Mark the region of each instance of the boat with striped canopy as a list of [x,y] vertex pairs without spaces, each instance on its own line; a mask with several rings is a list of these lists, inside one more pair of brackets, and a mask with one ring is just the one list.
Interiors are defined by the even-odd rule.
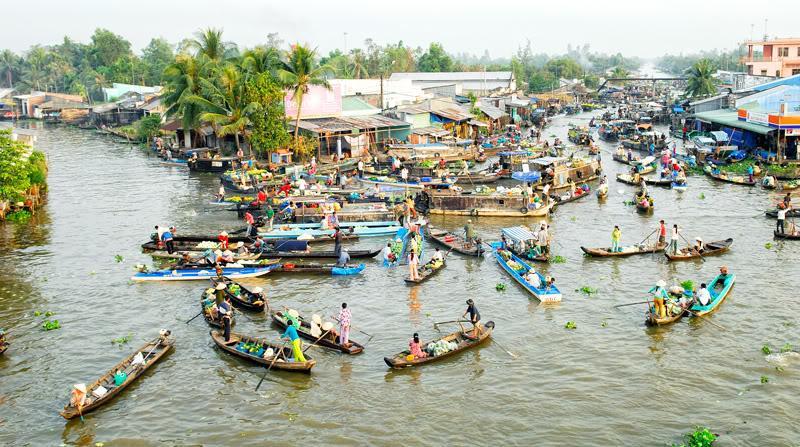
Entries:
[[490,245],[494,250],[495,257],[502,268],[518,283],[529,293],[539,300],[546,303],[555,302],[560,302],[562,299],[562,295],[559,289],[554,285],[550,287],[546,287],[546,279],[541,273],[536,272],[539,281],[538,285],[531,283],[523,276],[533,268],[523,260],[504,248],[502,242],[495,242]]

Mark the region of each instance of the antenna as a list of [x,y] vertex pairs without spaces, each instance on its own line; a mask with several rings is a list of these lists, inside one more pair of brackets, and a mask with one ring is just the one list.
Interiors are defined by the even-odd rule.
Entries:
[[764,21],[764,41],[766,41],[768,40],[767,27],[768,23],[768,19],[765,18]]

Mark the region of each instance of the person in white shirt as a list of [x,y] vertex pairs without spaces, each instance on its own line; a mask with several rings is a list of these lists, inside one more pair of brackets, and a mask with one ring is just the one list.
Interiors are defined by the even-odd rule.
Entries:
[[301,177],[297,182],[297,186],[301,193],[301,195],[303,195],[307,188],[307,183],[303,177]]
[[358,168],[358,177],[361,178],[363,177],[364,171],[364,165],[365,167],[363,160],[359,160],[357,170]]
[[548,183],[543,187],[542,194],[542,200],[544,204],[548,204],[550,200],[549,194],[550,188],[550,183]]
[[400,172],[403,182],[407,182],[409,172],[407,168],[403,167]]
[[543,223],[540,228],[539,232],[537,234],[537,242],[541,252],[544,254],[549,253],[549,237],[547,229],[546,224]]
[[525,276],[525,281],[527,282],[535,288],[537,289],[541,288],[541,280],[538,275],[532,267]]
[[432,257],[432,260],[435,261],[443,261],[444,259],[444,257],[442,253],[438,247],[437,247]]
[[710,294],[706,287],[707,287],[705,283],[702,283],[700,289],[697,294],[697,298],[699,303],[703,306],[705,306],[710,302],[711,298]]
[[785,233],[784,225],[786,216],[788,209],[784,206],[780,206],[777,212],[776,232],[780,234]]
[[676,223],[671,231],[671,237],[669,246],[668,251],[671,251],[673,255],[677,254],[678,248],[679,229]]

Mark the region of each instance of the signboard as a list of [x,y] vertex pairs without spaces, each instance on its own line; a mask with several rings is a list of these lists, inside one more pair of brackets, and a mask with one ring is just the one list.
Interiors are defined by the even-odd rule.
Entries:
[[762,112],[756,112],[748,111],[746,121],[752,123],[759,124],[767,126],[769,125],[769,114]]
[[800,136],[800,128],[788,128],[790,129],[785,129],[785,135],[788,136]]

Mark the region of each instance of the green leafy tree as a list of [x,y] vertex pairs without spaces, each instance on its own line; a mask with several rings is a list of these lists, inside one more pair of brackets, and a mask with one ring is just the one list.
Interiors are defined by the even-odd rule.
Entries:
[[38,90],[46,89],[47,75],[46,70],[49,56],[47,51],[43,47],[36,45],[31,48],[26,56],[23,74],[23,81],[31,88]]
[[453,70],[453,62],[451,58],[444,50],[441,44],[436,42],[432,42],[427,50],[420,58],[417,65],[419,70],[423,72],[448,72]]
[[6,49],[0,52],[0,76],[3,76],[7,87],[12,88],[15,75],[19,68],[20,58],[11,51]]
[[120,58],[132,55],[130,42],[118,35],[106,29],[97,28],[92,36],[91,52],[93,57],[94,67],[106,66],[110,66],[116,62]]
[[558,86],[558,80],[549,70],[538,70],[532,73],[528,81],[528,87],[531,92],[543,92],[551,90]]
[[155,113],[145,116],[136,122],[137,137],[141,141],[150,141],[155,136],[160,134],[161,118],[160,114]]
[[298,143],[299,129],[299,123],[301,115],[303,98],[311,86],[319,86],[331,89],[330,85],[325,76],[330,69],[325,66],[319,66],[316,62],[316,51],[297,43],[286,55],[286,59],[283,63],[282,68],[278,70],[278,77],[284,86],[291,91],[293,100],[297,103],[297,113],[295,118],[294,141],[296,147]]
[[203,62],[188,54],[179,54],[176,59],[165,71],[164,76],[166,81],[164,102],[167,107],[166,114],[172,117],[181,117],[184,133],[184,144],[186,148],[192,147],[189,135],[189,130],[198,130],[200,121],[200,115],[203,111],[201,107],[190,98],[200,95],[203,80],[204,66]]
[[211,61],[215,63],[219,63],[223,61],[237,56],[238,51],[235,44],[222,40],[223,29],[208,28],[200,31],[195,34],[195,39],[189,42],[190,47],[196,51],[198,57],[206,57]]
[[707,59],[701,59],[694,64],[686,73],[688,77],[686,90],[686,94],[691,97],[700,97],[709,96],[717,93],[717,80],[714,76],[716,68],[711,60]]
[[12,140],[10,129],[0,129],[0,200],[14,201],[15,202],[21,200],[24,196],[25,191],[29,188],[31,184],[29,176],[30,170],[30,165],[27,159],[28,148],[24,143]]
[[174,54],[172,46],[163,38],[153,38],[149,43],[142,51],[142,62],[144,67],[143,74],[146,84],[151,85],[161,85],[163,81],[163,75],[167,66],[173,62],[174,58]]
[[580,64],[570,57],[560,57],[558,58],[552,59],[546,63],[544,68],[552,74],[558,79],[578,79],[583,76],[584,70]]
[[244,52],[241,63],[241,67],[248,76],[254,76],[266,73],[274,73],[281,66],[280,53],[278,49],[267,46],[258,46]]
[[245,101],[250,104],[256,104],[249,115],[250,126],[249,133],[249,141],[251,146],[259,154],[266,157],[270,153],[277,149],[287,146],[290,140],[285,124],[284,103],[284,91],[269,73],[261,73],[251,77],[247,81],[245,92]]

